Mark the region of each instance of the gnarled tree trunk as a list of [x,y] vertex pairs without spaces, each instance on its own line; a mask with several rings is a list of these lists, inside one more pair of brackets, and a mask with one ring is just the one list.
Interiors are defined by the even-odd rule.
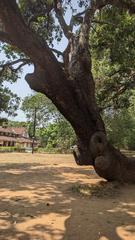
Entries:
[[123,155],[120,151],[116,149],[108,143],[105,130],[104,124],[101,118],[98,108],[96,104],[94,82],[91,71],[91,64],[90,60],[89,47],[85,33],[87,33],[87,27],[83,26],[82,30],[83,34],[81,35],[81,43],[79,38],[75,45],[71,63],[73,62],[71,69],[71,76],[73,76],[75,83],[75,87],[77,95],[78,103],[82,111],[82,115],[85,116],[85,124],[82,125],[82,131],[84,131],[84,136],[80,135],[79,129],[74,128],[77,135],[78,141],[78,149],[74,150],[74,156],[77,164],[82,165],[87,165],[92,164],[94,167],[98,175],[110,181],[135,182],[135,159],[130,159]]
[[[95,96],[95,86],[91,70],[91,58],[89,50],[89,31],[91,24],[91,20],[96,10],[106,4],[114,4],[119,5],[121,1],[112,1],[108,0],[102,1],[90,1],[91,5],[86,13],[78,35],[71,34],[71,28],[65,26],[65,23],[62,18],[60,9],[55,9],[61,24],[64,25],[63,30],[69,41],[68,46],[64,53],[64,68],[60,65],[46,43],[46,41],[43,45],[37,37],[25,23],[19,11],[16,1],[0,0],[0,15],[5,27],[5,32],[0,32],[0,37],[1,41],[14,45],[20,49],[28,56],[35,67],[33,74],[27,74],[26,79],[31,88],[48,96],[60,111],[71,124],[75,131],[78,141],[77,148],[74,152],[74,156],[77,164],[82,165],[93,165],[98,175],[108,180],[115,180],[127,182],[135,182],[135,160],[126,157],[108,143],[106,136],[105,127],[100,115]],[[123,5],[126,1],[122,1]]]

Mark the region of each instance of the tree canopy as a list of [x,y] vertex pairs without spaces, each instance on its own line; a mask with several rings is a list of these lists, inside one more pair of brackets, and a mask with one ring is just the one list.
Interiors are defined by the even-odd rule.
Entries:
[[15,113],[18,107],[20,98],[10,90],[9,87],[6,86],[5,83],[8,82],[12,83],[16,81],[18,77],[10,68],[6,63],[5,65],[3,60],[2,63],[0,66],[0,113],[3,112],[8,113],[8,115],[12,115],[14,116],[17,114]]
[[90,40],[92,49],[93,71],[96,80],[97,94],[98,102],[101,108],[102,109],[111,108],[115,109],[124,108],[129,106],[129,97],[132,93],[132,89],[134,88],[135,84],[135,40],[135,16],[131,15],[127,12],[120,11],[115,7],[111,8],[106,6],[101,13],[97,13],[90,35]]
[[59,121],[57,120],[63,118],[62,116],[56,108],[54,104],[44,95],[40,93],[37,94],[31,95],[24,98],[21,109],[26,113],[26,118],[27,116],[28,121],[33,121],[35,111],[36,109],[36,123],[37,127],[43,127],[47,126],[50,122]]
[[[131,93],[130,89],[134,88],[134,67],[135,63],[134,59],[135,53],[135,45],[134,41],[135,35],[135,24],[134,9],[134,1],[127,1],[95,1],[95,5],[98,9],[92,21],[92,26],[90,30],[90,44],[92,52],[93,73],[96,81],[98,102],[101,110],[110,107],[120,108],[118,107],[128,106],[128,98]],[[67,71],[67,61],[69,53],[69,44],[63,53],[53,47],[64,39],[63,38],[64,34],[67,39],[70,39],[71,34],[77,34],[79,27],[83,20],[84,15],[89,5],[89,1],[60,1],[18,0],[18,6],[26,25],[36,34],[43,45],[47,42],[51,50],[57,57],[61,63],[61,66]],[[2,86],[3,81],[9,80],[13,83],[17,79],[21,70],[24,65],[33,63],[32,58],[27,57],[27,52],[20,47],[9,39],[3,38],[3,34],[5,30],[5,24],[1,21],[1,39],[5,44],[0,44],[0,50],[4,52],[8,60],[2,61],[0,66],[1,68],[1,90],[0,88],[1,104],[0,109],[7,111],[11,114],[16,108],[19,99],[8,89]],[[70,21],[66,19],[70,17]]]
[[75,145],[76,140],[74,132],[71,126],[56,108],[52,102],[44,95],[39,93],[32,95],[25,98],[22,104],[22,109],[26,114],[26,115],[28,122],[28,128],[30,136],[33,136],[33,128],[35,113],[36,111],[36,138],[40,140],[40,146],[46,148],[43,150],[48,151],[67,152],[71,150],[70,148],[74,145]]

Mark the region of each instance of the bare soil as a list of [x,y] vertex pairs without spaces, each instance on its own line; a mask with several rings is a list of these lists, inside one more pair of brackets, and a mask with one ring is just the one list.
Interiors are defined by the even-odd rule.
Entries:
[[72,155],[58,155],[38,154],[6,153],[0,155],[0,240],[135,240],[135,190],[134,185],[122,185],[115,183],[107,183],[96,175],[92,167],[79,167],[75,164]]

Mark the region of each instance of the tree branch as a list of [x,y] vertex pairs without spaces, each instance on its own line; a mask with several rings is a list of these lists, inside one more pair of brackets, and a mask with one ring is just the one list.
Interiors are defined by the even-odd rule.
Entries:
[[9,34],[5,32],[1,31],[0,32],[0,41],[5,42],[9,44],[12,44],[12,41]]
[[14,65],[18,63],[23,62],[23,64],[26,64],[31,62],[31,60],[29,59],[24,59],[26,58],[22,59],[18,59],[14,61],[5,63],[6,64],[2,64],[1,63],[0,68],[3,68]]
[[80,23],[82,23],[83,19],[82,15],[86,13],[87,10],[85,10],[79,13],[77,13],[77,14],[72,16],[70,21],[70,25],[71,31],[73,29],[74,21],[76,20]]
[[83,17],[83,22],[80,29],[79,37],[79,41],[82,46],[82,42],[84,46],[86,44],[88,48],[89,43],[88,45],[89,41],[89,33],[91,25],[94,15],[94,14],[96,10],[96,6],[94,1],[90,1],[90,3],[88,7],[85,12],[84,19]]
[[16,69],[13,70],[16,72],[28,63],[32,62],[31,61],[29,62],[25,62],[21,63]]
[[[0,71],[0,76],[2,76],[3,72],[7,69],[5,68],[9,68],[12,72],[16,73],[19,69],[26,65],[26,64],[31,63],[31,60],[29,59],[24,59],[26,58],[22,59],[18,59],[14,61],[8,62],[5,63],[0,65],[1,70]],[[14,65],[19,63],[21,63],[17,68],[13,68],[13,64]]]
[[[61,66],[58,62],[57,58],[55,56],[49,48],[46,42],[45,41],[43,45],[37,35],[26,25],[23,19],[17,4],[16,1],[2,0],[0,0],[0,14],[2,21],[4,24],[6,32],[9,34],[12,41],[13,46],[14,45],[22,51],[28,56],[29,56],[32,62],[41,66],[49,77],[50,81],[55,78],[56,79],[56,75],[58,76],[58,80],[59,78],[60,80],[64,73]],[[51,70],[54,69],[55,73],[55,77],[54,76],[54,72]]]
[[56,52],[57,56],[63,56],[63,53],[60,51],[56,49],[52,48],[49,49],[52,50],[55,54]]
[[115,26],[117,25],[111,22],[101,21],[96,20],[92,20],[92,23],[102,24],[113,25],[111,26]]
[[64,34],[67,39],[70,39],[72,36],[72,30],[69,25],[67,25],[65,20],[63,16],[62,7],[60,1],[55,0],[54,3],[54,8],[56,15],[57,18],[59,22]]

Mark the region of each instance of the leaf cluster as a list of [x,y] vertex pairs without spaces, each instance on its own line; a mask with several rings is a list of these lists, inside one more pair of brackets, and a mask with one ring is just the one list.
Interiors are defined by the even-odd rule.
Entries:
[[135,75],[135,40],[135,16],[111,6],[108,6],[101,10],[103,11],[97,13],[95,17],[90,35],[90,42],[92,51],[93,67],[93,73],[96,80],[97,99],[101,109],[112,108],[116,109],[125,107],[129,106],[129,97],[131,93],[131,89],[133,89],[135,85],[134,83]]

